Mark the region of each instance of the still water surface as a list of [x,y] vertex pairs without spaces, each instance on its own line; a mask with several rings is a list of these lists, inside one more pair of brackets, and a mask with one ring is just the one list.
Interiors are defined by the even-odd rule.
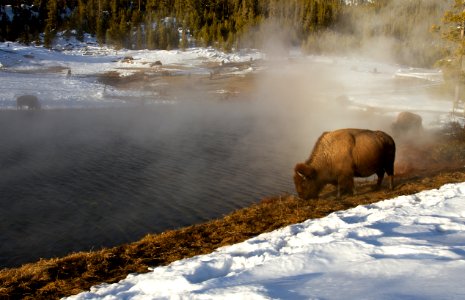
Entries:
[[242,103],[182,103],[127,108],[83,109],[28,111],[0,111],[0,268],[16,266],[43,258],[61,256],[74,251],[98,249],[136,240],[145,235],[217,218],[234,210],[258,201],[263,197],[292,192],[292,168],[297,158],[287,156],[281,145],[292,145],[292,135],[284,136],[273,129],[272,120],[264,120],[259,111],[247,108]]

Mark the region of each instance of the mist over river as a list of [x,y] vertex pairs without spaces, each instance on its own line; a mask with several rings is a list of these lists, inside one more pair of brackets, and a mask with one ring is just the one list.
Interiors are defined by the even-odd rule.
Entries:
[[[294,193],[292,175],[295,164],[306,160],[318,136],[324,131],[348,127],[389,130],[389,125],[400,110],[421,110],[425,126],[449,110],[448,102],[430,95],[425,88],[436,86],[436,82],[412,85],[408,80],[402,81],[393,75],[398,73],[396,66],[376,64],[354,60],[339,60],[316,57],[311,59],[292,61],[272,67],[259,77],[249,79],[254,92],[234,92],[230,99],[218,96],[216,89],[220,87],[221,79],[195,81],[186,76],[186,83],[180,97],[145,101],[146,94],[137,91],[125,102],[110,101],[113,94],[94,99],[89,95],[98,93],[99,89],[79,84],[77,89],[62,88],[58,94],[50,94],[56,81],[43,79],[47,76],[33,74],[21,81],[39,87],[49,84],[48,88],[40,91],[39,98],[45,106],[41,111],[14,110],[14,95],[7,96],[0,112],[0,268],[17,266],[43,258],[61,256],[78,251],[96,250],[138,240],[148,233],[156,233],[221,217],[235,210],[258,202],[265,197]],[[426,76],[432,72],[410,70],[403,75]],[[5,78],[12,79],[4,87],[15,85],[16,74],[10,73]],[[234,78],[225,75],[223,85],[232,84]],[[65,80],[66,84],[74,86],[74,82]],[[172,93],[179,92],[173,84]],[[139,96],[141,101],[133,102]]]
[[209,103],[196,102],[120,108],[25,111],[2,111],[0,121],[0,214],[2,218],[0,225],[0,267],[10,267],[44,258],[59,256],[75,251],[98,249],[136,240],[148,233],[154,233],[216,218],[257,201],[263,197],[293,191],[291,176],[295,158],[283,154],[284,148],[277,145],[291,145],[292,135],[282,136],[270,126],[259,126],[262,118],[257,110],[244,109],[247,103]]

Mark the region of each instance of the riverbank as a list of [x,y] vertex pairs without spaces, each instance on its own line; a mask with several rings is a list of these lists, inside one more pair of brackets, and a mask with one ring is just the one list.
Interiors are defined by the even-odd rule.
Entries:
[[148,235],[139,241],[132,243],[96,251],[75,253],[65,257],[43,260],[17,268],[0,270],[0,296],[8,298],[39,299],[52,299],[74,294],[88,289],[94,285],[105,282],[109,283],[119,281],[131,273],[149,272],[149,268],[165,265],[177,260],[211,252],[220,247],[237,243],[266,232],[309,219],[321,218],[332,212],[399,196],[411,194],[424,190],[437,188],[447,183],[465,182],[465,131],[459,127],[451,127],[444,131],[434,133],[434,139],[415,144],[407,143],[398,145],[398,157],[416,157],[420,159],[410,161],[407,169],[397,163],[396,168],[404,171],[396,174],[396,187],[393,191],[387,190],[385,185],[381,191],[372,191],[373,181],[359,182],[358,195],[344,198],[341,202],[335,199],[333,187],[328,187],[319,200],[304,201],[292,195],[283,195],[264,198],[258,203],[246,208],[240,209],[222,218],[176,230],[172,230],[156,235]]

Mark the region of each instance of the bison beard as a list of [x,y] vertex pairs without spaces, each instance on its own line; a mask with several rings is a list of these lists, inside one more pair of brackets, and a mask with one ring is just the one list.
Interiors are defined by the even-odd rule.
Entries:
[[326,132],[321,135],[317,141],[310,157],[305,163],[300,163],[295,166],[294,181],[297,193],[301,198],[306,199],[317,198],[320,192],[326,184],[334,184],[337,188],[337,197],[340,198],[342,192],[355,193],[354,177],[367,177],[377,173],[378,178],[376,187],[380,188],[385,172],[390,178],[390,188],[393,189],[393,183],[395,152],[395,143],[391,136],[381,131],[374,131],[363,129],[341,129],[331,132]]

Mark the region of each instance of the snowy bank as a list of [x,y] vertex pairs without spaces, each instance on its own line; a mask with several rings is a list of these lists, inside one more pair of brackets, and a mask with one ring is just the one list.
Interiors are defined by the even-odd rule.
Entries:
[[414,195],[403,196],[373,204],[335,213],[319,220],[310,220],[259,236],[238,244],[221,248],[213,253],[175,262],[165,267],[158,267],[145,274],[129,275],[126,279],[114,284],[103,284],[92,288],[90,292],[86,292],[66,299],[314,299],[463,299],[465,295],[463,276],[465,272],[465,183],[445,185],[437,190],[424,191]]
[[[453,106],[451,100],[434,94],[429,91],[442,84],[442,73],[436,69],[426,69],[412,68],[354,57],[305,56],[298,50],[278,62],[272,62],[266,54],[255,49],[249,49],[228,53],[211,48],[191,48],[184,50],[119,50],[99,46],[92,37],[87,36],[84,42],[63,38],[53,51],[39,46],[27,46],[16,43],[0,43],[0,109],[15,109],[17,96],[28,93],[36,95],[42,103],[44,109],[102,107],[128,105],[143,102],[163,103],[176,101],[177,97],[172,95],[166,96],[161,80],[165,74],[185,79],[191,89],[196,86],[196,81],[191,81],[190,76],[194,75],[207,79],[220,69],[225,78],[264,71],[291,74],[296,71],[301,72],[301,76],[313,73],[319,73],[333,84],[329,90],[319,85],[306,92],[308,97],[314,96],[321,99],[335,99],[343,95],[348,99],[351,107],[357,110],[380,110],[394,118],[401,111],[414,111],[422,115],[424,127],[436,127],[442,123],[449,121]],[[129,89],[107,86],[96,78],[109,73],[119,75],[123,82],[129,75],[142,74],[140,86],[134,89]],[[217,88],[206,92],[220,94],[223,88]],[[246,67],[250,62],[264,62],[252,67]],[[208,90],[207,84],[199,89]],[[233,90],[224,94],[235,94]]]
[[[156,91],[160,86],[152,86],[153,82],[143,81],[144,89],[127,90],[108,87],[96,78],[105,74],[112,73],[124,78],[131,75],[143,73],[161,78],[164,73],[183,76],[187,78],[194,74],[208,78],[213,68],[224,64],[236,64],[263,59],[263,54],[253,49],[227,53],[211,48],[189,48],[184,51],[178,50],[117,50],[106,47],[100,47],[88,37],[89,41],[84,43],[73,40],[65,40],[53,50],[38,46],[27,46],[17,43],[10,42],[0,43],[0,109],[16,109],[15,98],[23,94],[35,94],[41,102],[43,109],[97,107],[107,106],[131,105],[131,101],[125,101],[125,99],[150,100],[156,104],[167,100]],[[232,75],[246,74],[255,71],[251,68],[240,69],[231,66],[227,71]]]

